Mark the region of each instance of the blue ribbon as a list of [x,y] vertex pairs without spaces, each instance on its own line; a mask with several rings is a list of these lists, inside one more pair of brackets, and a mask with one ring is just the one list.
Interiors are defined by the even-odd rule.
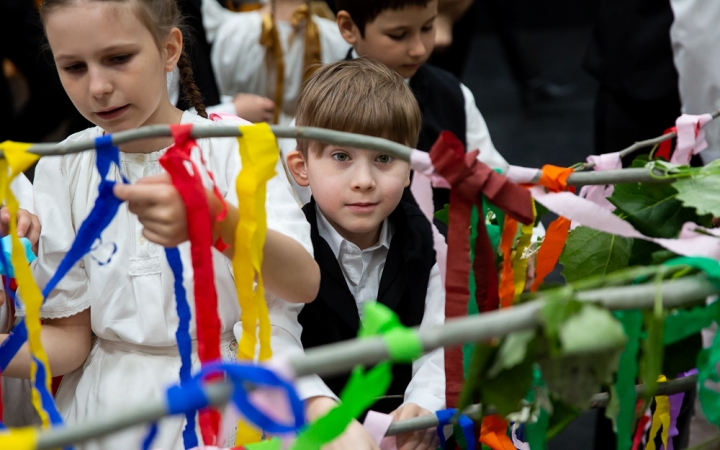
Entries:
[[[457,409],[453,408],[437,411],[436,414],[439,424],[437,428],[437,432],[441,448],[445,450],[446,446],[446,441],[443,430],[444,426],[451,424],[452,419],[457,415]],[[462,431],[469,450],[475,450],[475,446],[474,423],[467,415],[461,414],[458,418],[457,422]]]
[[[43,290],[43,297],[47,297],[72,267],[86,254],[90,251],[94,243],[114,218],[122,202],[113,193],[113,188],[116,182],[106,179],[110,168],[113,163],[119,168],[119,149],[112,144],[112,135],[106,135],[95,139],[96,150],[96,164],[101,180],[98,190],[98,196],[90,213],[83,222],[70,249],[62,261],[58,269]],[[123,182],[127,183],[127,179],[121,175]]]
[[[187,383],[169,388],[166,394],[169,413],[174,414],[185,413],[198,410],[208,406],[208,400],[203,393],[201,385],[203,379],[223,372],[235,387],[232,400],[238,409],[249,422],[265,432],[273,434],[281,434],[297,432],[305,425],[304,407],[292,384],[278,377],[275,373],[264,367],[242,364],[232,364],[212,363],[207,365]],[[293,424],[285,424],[279,423],[262,412],[250,402],[246,390],[246,382],[259,388],[279,388],[286,392],[294,417]]]
[[[176,333],[176,338],[181,359],[180,376],[181,383],[185,383],[191,381],[192,355],[192,344],[189,330],[191,318],[191,313],[183,283],[183,266],[178,248],[165,248],[166,257],[174,276],[174,285],[176,301],[176,308],[179,319],[178,327]],[[194,410],[186,412],[186,423],[183,433],[183,440],[185,449],[187,450],[198,447],[199,443],[195,430],[195,418],[196,414]]]
[[148,433],[144,439],[142,445],[142,450],[149,450],[158,432],[158,423],[152,423],[149,428]]

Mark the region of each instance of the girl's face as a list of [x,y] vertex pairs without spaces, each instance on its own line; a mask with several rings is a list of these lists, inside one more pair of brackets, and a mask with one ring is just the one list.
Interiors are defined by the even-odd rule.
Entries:
[[175,27],[159,48],[151,33],[136,15],[131,2],[104,2],[88,1],[70,4],[51,10],[45,20],[45,30],[63,86],[75,106],[83,116],[109,133],[135,128],[144,125],[175,122],[178,111],[169,103],[166,81],[166,73],[173,70],[182,51],[182,34]]

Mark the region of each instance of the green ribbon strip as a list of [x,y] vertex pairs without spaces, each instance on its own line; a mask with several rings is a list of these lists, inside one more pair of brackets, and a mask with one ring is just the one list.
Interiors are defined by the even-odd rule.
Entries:
[[[385,394],[392,380],[391,362],[382,362],[367,372],[360,366],[355,367],[347,384],[340,395],[341,403],[300,433],[293,450],[318,450],[324,445],[339,437],[351,423],[355,419],[374,403],[375,399]],[[360,338],[382,335],[393,361],[409,362],[422,355],[422,344],[415,331],[404,327],[395,313],[384,305],[374,302],[367,302],[364,309],[363,326],[358,334]]]
[[717,301],[708,306],[697,307],[690,310],[682,310],[665,318],[665,333],[663,339],[664,345],[669,345],[682,340],[712,325],[713,321],[720,321],[720,301]]
[[[638,354],[640,346],[640,338],[642,330],[643,318],[642,312],[638,310],[614,311],[614,315],[621,323],[628,340],[621,356],[616,380],[612,394],[616,394],[617,404],[617,415],[614,421],[616,429],[617,450],[629,450],[632,446],[633,423],[635,412],[636,397],[635,384],[638,373]],[[611,414],[611,407],[607,411]]]
[[[541,408],[538,417],[537,422],[525,424],[526,436],[526,440],[529,445],[531,450],[546,450],[547,433],[550,421],[550,414],[543,408]],[[546,388],[546,384],[542,377],[542,371],[536,363],[533,369],[533,386],[530,391],[526,400],[532,402],[536,400],[535,390],[539,388]]]
[[663,263],[663,265],[670,266],[687,265],[703,272],[707,275],[709,280],[716,288],[720,289],[720,263],[716,260],[704,257],[678,257]]
[[244,447],[247,450],[282,450],[282,443],[283,443],[281,439],[277,437],[272,437],[274,438],[268,440],[264,440],[260,442],[248,444],[245,444]]

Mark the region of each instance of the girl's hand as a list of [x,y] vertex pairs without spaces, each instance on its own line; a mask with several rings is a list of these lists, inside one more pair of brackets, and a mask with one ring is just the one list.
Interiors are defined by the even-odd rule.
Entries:
[[[17,228],[19,237],[25,237],[31,242],[32,246],[33,252],[37,254],[37,245],[41,231],[41,225],[37,216],[23,209],[19,209],[17,217]],[[0,233],[5,237],[9,232],[9,225],[10,215],[7,207],[3,207],[0,210]]]
[[[439,439],[435,428],[423,430],[396,436],[396,441],[398,450],[435,450],[439,445]],[[413,403],[407,403],[390,414],[394,419],[394,421],[401,421],[417,417],[434,414],[433,413]]]
[[137,183],[130,185],[117,183],[114,188],[114,193],[119,199],[127,201],[129,210],[136,215],[144,227],[143,234],[150,241],[166,247],[174,247],[188,240],[187,217],[186,208],[181,196],[173,185],[169,174],[163,173],[141,179]]
[[[353,420],[343,433],[339,437],[322,447],[322,450],[343,450],[347,449],[360,450],[379,450],[378,446],[364,428],[357,420]],[[305,401],[307,416],[310,421],[315,421],[324,415],[338,404],[333,399],[326,397],[313,397]]]

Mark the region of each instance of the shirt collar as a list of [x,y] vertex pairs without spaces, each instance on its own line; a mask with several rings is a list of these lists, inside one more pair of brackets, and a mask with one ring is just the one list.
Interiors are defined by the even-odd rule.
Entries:
[[[336,258],[339,259],[341,249],[343,248],[343,244],[357,247],[352,243],[341,236],[330,223],[321,211],[317,205],[315,205],[317,217],[318,234],[327,242]],[[372,251],[382,247],[389,249],[393,232],[392,227],[387,218],[382,223],[378,243],[362,251]]]

